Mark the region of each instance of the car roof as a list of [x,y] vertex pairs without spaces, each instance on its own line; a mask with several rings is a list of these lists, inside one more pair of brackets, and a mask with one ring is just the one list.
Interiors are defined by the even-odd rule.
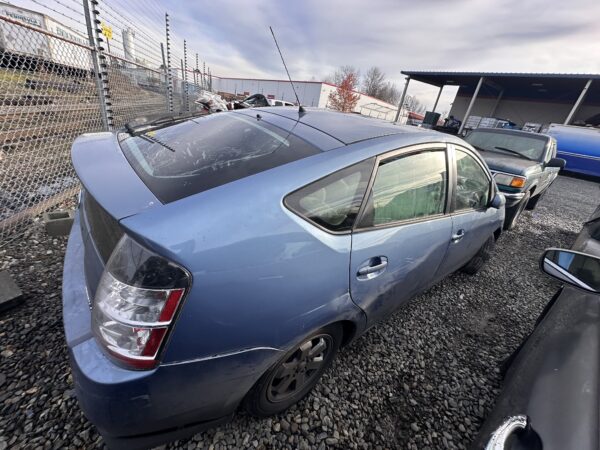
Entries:
[[369,139],[398,134],[411,133],[419,133],[423,131],[414,127],[403,126],[377,119],[363,116],[353,113],[343,113],[329,110],[313,108],[305,108],[305,113],[299,116],[299,112],[297,107],[282,107],[275,110],[268,108],[254,108],[276,115],[297,121],[320,131],[332,137],[345,144],[350,144]]
[[487,132],[516,135],[519,136],[523,136],[548,140],[553,140],[552,136],[546,135],[548,134],[536,133],[527,131],[510,129],[496,128],[478,128],[471,130],[472,133],[476,131],[481,132]]

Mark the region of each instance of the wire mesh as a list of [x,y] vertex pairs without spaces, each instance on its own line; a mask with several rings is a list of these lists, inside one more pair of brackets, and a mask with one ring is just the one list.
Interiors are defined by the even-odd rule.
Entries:
[[[198,91],[210,88],[204,62],[200,71],[198,56],[194,58],[182,39],[171,39],[170,46],[165,45],[165,15],[155,3],[150,4],[151,8],[142,8],[133,1],[125,11],[112,0],[30,0],[35,9],[28,9],[0,1],[0,247],[20,234],[32,218],[49,209],[79,189],[79,183],[70,163],[70,146],[76,137],[87,132],[104,131],[107,125],[102,120],[108,113],[112,118],[112,130],[117,129],[136,117],[169,112],[167,72],[172,76],[173,112],[194,111]],[[84,3],[89,1],[92,28],[87,30]],[[98,67],[104,86],[94,70],[94,61],[98,56]],[[170,48],[170,68],[166,65],[168,48]]]
[[70,163],[69,152],[72,141],[82,133],[102,130],[102,125],[96,87],[91,69],[91,49],[83,44],[58,37],[24,25],[5,17],[0,17],[0,244],[17,232],[27,220],[76,191],[78,182]]

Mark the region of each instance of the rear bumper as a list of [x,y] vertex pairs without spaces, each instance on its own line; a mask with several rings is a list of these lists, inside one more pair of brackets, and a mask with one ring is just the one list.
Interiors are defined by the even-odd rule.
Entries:
[[79,403],[86,416],[97,428],[111,447],[145,448],[183,437],[222,422],[231,416],[247,392],[263,373],[279,357],[279,351],[272,349],[253,349],[191,361],[165,363],[150,371],[137,371],[121,368],[108,359],[96,342],[91,331],[91,313],[83,266],[84,248],[77,214],[70,236],[64,263],[63,288],[63,320],[75,388]]

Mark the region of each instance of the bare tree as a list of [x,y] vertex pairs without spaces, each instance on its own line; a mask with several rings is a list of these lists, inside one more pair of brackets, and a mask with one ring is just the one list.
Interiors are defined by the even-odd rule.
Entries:
[[394,83],[388,81],[382,85],[378,98],[381,100],[391,104],[398,104],[400,97],[400,92]]
[[363,79],[362,88],[364,93],[375,98],[379,98],[385,86],[385,74],[377,67],[373,65],[366,73]]
[[342,66],[332,74],[331,74],[325,78],[326,82],[339,86],[341,85],[343,81],[347,79],[349,75],[353,76],[354,80],[360,80],[360,71],[353,66],[349,65]]
[[409,95],[405,98],[403,107],[412,112],[418,113],[420,114],[425,112],[426,108],[416,96],[411,96]]

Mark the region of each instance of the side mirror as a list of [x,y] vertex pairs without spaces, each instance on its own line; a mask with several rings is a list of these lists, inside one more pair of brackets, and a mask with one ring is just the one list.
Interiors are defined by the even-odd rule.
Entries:
[[546,167],[563,169],[566,165],[566,160],[565,160],[561,158],[551,158],[546,165]]
[[494,196],[490,202],[489,206],[496,209],[499,209],[505,206],[506,201],[505,197],[502,193],[498,192],[494,195]]
[[540,263],[542,271],[554,278],[571,285],[591,293],[600,293],[600,258],[598,257],[570,250],[556,249],[551,248],[545,251],[541,259]]

